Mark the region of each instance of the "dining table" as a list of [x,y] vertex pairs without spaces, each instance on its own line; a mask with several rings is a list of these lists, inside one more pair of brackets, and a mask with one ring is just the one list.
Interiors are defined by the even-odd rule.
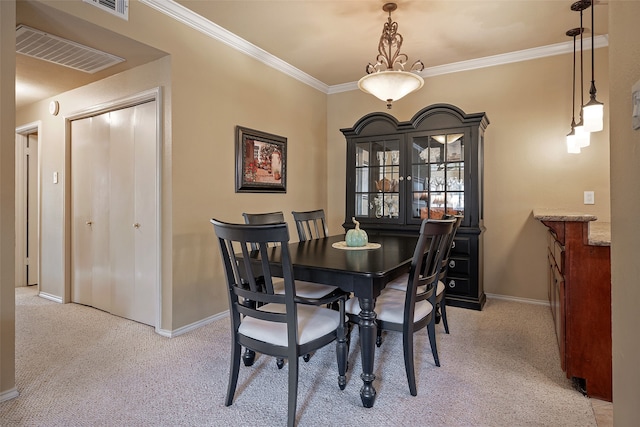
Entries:
[[[401,275],[408,272],[418,238],[418,234],[369,234],[367,246],[358,248],[348,247],[345,243],[345,234],[287,244],[288,245],[295,279],[299,280],[336,286],[347,292],[351,292],[358,299],[361,310],[359,314],[359,342],[361,350],[362,372],[361,377],[363,384],[360,393],[363,406],[368,408],[373,407],[376,397],[374,366],[377,329],[376,322],[375,301],[387,283]],[[275,275],[279,274],[277,269],[281,258],[280,248],[273,248],[270,258],[270,263]],[[259,256],[256,250],[255,259],[259,263]]]

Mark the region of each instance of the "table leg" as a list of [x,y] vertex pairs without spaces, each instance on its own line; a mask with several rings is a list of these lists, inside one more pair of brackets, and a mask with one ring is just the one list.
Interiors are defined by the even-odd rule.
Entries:
[[374,309],[374,301],[371,299],[359,298],[359,302],[361,310],[359,314],[360,319],[359,324],[362,366],[363,371],[360,378],[363,380],[363,385],[360,391],[362,403],[364,407],[369,408],[373,407],[376,396],[376,391],[372,383],[376,378],[373,372],[375,353],[375,342],[377,334],[376,315]]

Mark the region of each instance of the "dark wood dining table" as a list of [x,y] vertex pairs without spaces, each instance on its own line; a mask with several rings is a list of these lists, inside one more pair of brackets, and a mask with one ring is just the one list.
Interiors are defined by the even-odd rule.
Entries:
[[[343,290],[353,293],[358,299],[361,308],[359,326],[362,366],[362,375],[363,385],[360,391],[363,407],[373,407],[376,396],[376,391],[373,385],[374,377],[375,344],[377,332],[375,306],[375,300],[387,283],[404,273],[408,272],[418,236],[414,235],[369,235],[369,242],[381,244],[378,249],[344,249],[334,248],[332,244],[346,240],[344,234],[301,242],[295,242],[288,245],[296,281],[300,280],[337,286]],[[280,249],[275,247],[271,260],[273,269],[277,272],[277,264],[280,259]]]

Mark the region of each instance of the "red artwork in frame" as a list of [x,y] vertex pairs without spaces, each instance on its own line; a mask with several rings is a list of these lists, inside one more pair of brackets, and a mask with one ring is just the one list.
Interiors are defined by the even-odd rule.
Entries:
[[236,192],[286,192],[286,146],[287,138],[243,127],[236,125]]

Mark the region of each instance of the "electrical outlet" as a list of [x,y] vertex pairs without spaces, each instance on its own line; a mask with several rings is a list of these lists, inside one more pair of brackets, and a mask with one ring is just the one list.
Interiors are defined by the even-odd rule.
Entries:
[[586,205],[591,204],[595,204],[594,195],[594,191],[584,191],[584,204]]

